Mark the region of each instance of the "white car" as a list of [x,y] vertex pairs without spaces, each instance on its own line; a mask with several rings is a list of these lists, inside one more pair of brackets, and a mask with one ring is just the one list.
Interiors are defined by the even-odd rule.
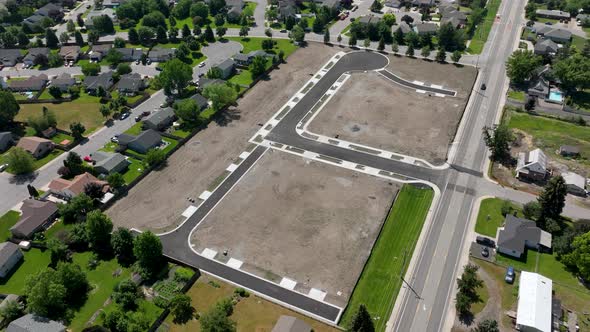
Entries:
[[198,66],[200,68],[204,67],[205,66],[205,62],[201,62]]
[[3,172],[8,166],[8,164],[4,164],[0,165],[0,172]]

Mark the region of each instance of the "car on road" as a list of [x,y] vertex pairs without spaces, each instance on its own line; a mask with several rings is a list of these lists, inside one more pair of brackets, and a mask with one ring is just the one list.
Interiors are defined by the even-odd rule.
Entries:
[[485,83],[481,85],[481,90],[486,90],[487,88],[486,84]]
[[123,120],[129,117],[132,114],[129,112],[125,112],[121,113],[121,114],[119,118],[121,120]]
[[149,59],[147,59],[146,62],[147,65],[149,65],[153,62]]
[[515,276],[514,268],[511,266],[510,265],[507,269],[504,280],[508,283],[511,284],[514,282]]
[[142,117],[143,116],[137,116],[134,118],[135,122],[137,122],[141,121]]
[[161,71],[164,69],[162,67],[158,66],[154,69],[156,69],[156,71]]
[[92,157],[89,155],[85,155],[87,156],[84,156],[83,160],[87,162],[92,162]]
[[494,248],[495,246],[495,241],[483,236],[477,236],[476,238],[476,242],[483,245]]
[[280,29],[280,33],[287,33],[287,30],[286,29],[282,29],[281,31]]
[[481,252],[481,255],[484,257],[489,257],[489,251],[488,247],[486,247],[484,246]]
[[545,25],[553,25],[553,23],[551,22],[545,22]]
[[117,143],[119,142],[118,137],[119,136],[113,136],[110,140],[112,141],[110,142]]
[[8,167],[8,164],[3,164],[1,165],[0,166],[0,172],[1,172],[5,171]]
[[206,64],[205,62],[201,62],[198,66],[200,68],[204,67]]
[[141,61],[139,59],[134,62],[136,63],[134,64],[139,65]]
[[149,116],[151,113],[151,111],[145,111],[141,113],[141,116],[144,117]]

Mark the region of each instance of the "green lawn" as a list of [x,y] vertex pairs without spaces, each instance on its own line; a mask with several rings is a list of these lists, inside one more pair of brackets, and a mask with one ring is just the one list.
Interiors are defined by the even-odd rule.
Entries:
[[230,82],[241,85],[242,86],[249,87],[249,86],[253,81],[252,77],[252,73],[248,70],[246,69],[242,69],[240,73],[230,78],[229,81]]
[[170,151],[178,145],[178,141],[175,140],[167,137],[162,137],[162,140],[168,143],[170,143],[162,150],[166,153],[170,153],[168,152]]
[[[88,270],[88,261],[92,255],[91,252],[78,253],[73,255],[73,262],[79,265],[86,273],[89,281],[93,288],[89,294],[86,302],[76,313],[69,327],[72,331],[80,331],[84,329],[86,323],[96,311],[100,309],[111,294],[114,286],[119,282],[125,279],[129,278],[130,274],[129,270],[121,267],[115,259],[108,261],[100,261],[100,264],[93,270]],[[113,273],[120,269],[120,273],[118,276]]]
[[510,128],[519,129],[533,136],[535,146],[540,148],[551,157],[559,159],[560,157],[556,152],[561,145],[573,145],[579,147],[583,158],[577,159],[578,163],[588,166],[590,162],[587,158],[590,156],[590,130],[586,127],[580,126],[569,122],[538,116],[531,115],[526,113],[511,112],[507,114],[506,120]]
[[468,52],[472,54],[480,54],[482,51],[485,43],[491,30],[493,24],[499,7],[502,0],[489,0],[487,6],[487,13],[482,23],[479,24],[476,29],[469,45]]
[[4,242],[8,240],[11,236],[10,229],[13,226],[18,222],[20,215],[20,213],[16,211],[10,210],[0,217],[0,242]]
[[535,271],[536,257],[537,259],[538,252],[533,250],[526,250],[523,258],[519,259],[513,258],[512,256],[504,255],[500,253],[496,254],[496,263],[505,266],[511,266],[520,271]]
[[[242,53],[248,53],[255,50],[262,50],[262,41],[269,38],[249,37],[244,38],[236,37],[227,37],[226,39],[238,42],[243,45]],[[286,58],[298,48],[290,40],[284,39],[274,39],[276,43],[275,47],[268,53],[273,53],[278,54],[280,50],[283,50]]]
[[[62,144],[60,143],[66,140],[67,140],[73,143],[74,139],[72,136],[59,132],[55,135],[55,136],[51,138],[51,142],[52,141],[57,144]],[[68,142],[66,145],[69,144]]]
[[590,112],[590,89],[585,89],[587,90],[576,91],[576,92],[572,94],[572,99],[574,106],[575,106],[581,110],[584,111]]
[[[501,213],[501,209],[505,201],[505,200],[497,198],[488,198],[483,200],[482,200],[475,228],[475,231],[479,234],[495,238],[497,232],[497,228],[503,224],[505,217]],[[514,209],[520,212],[520,206],[508,201]]]
[[572,35],[572,45],[577,47],[576,48],[579,50],[583,50],[586,39],[582,37],[576,35]]
[[525,101],[525,95],[524,91],[520,91],[510,90],[508,92],[508,98],[523,102]]
[[433,191],[429,189],[422,189],[406,184],[399,193],[376,242],[369,258],[359,279],[346,309],[339,323],[342,326],[347,326],[360,304],[365,304],[373,317],[381,317],[375,324],[376,331],[383,330],[394,304],[401,285],[400,274],[404,273],[411,258],[415,244],[419,236],[433,197]]
[[128,160],[132,163],[128,166],[128,170],[123,174],[123,178],[124,178],[126,184],[130,183],[140,175],[144,170],[144,165],[141,161],[134,158],[129,157]]
[[536,21],[541,23],[545,23],[550,22],[554,24],[557,23],[559,23],[559,20],[550,18],[538,17],[537,17]]
[[41,250],[32,248],[28,251],[23,251],[24,257],[21,263],[17,265],[13,271],[13,274],[6,279],[0,279],[0,293],[7,294],[14,294],[23,295],[24,291],[25,281],[28,276],[34,274],[48,266],[50,262],[50,254],[47,250],[43,252]]
[[64,224],[60,217],[60,219],[58,220],[49,227],[45,232],[45,236],[48,240],[50,238],[56,237],[57,234],[67,231],[72,228],[74,224]]
[[139,135],[142,131],[142,122],[138,122],[124,132],[125,134],[134,135]]

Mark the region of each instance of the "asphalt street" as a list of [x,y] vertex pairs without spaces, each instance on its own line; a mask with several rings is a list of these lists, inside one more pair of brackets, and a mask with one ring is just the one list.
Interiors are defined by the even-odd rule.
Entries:
[[395,82],[403,86],[415,89],[420,90],[426,91],[430,93],[436,93],[448,96],[455,96],[457,92],[449,90],[435,87],[427,85],[423,85],[408,81],[404,80],[387,70],[379,70],[378,73]]

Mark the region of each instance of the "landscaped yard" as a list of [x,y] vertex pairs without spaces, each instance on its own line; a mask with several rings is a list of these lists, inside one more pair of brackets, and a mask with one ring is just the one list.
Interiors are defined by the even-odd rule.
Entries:
[[478,25],[474,33],[468,48],[468,52],[472,54],[480,54],[482,51],[496,17],[497,12],[501,2],[501,0],[489,0],[486,6],[487,10],[486,16],[483,21],[483,22]]
[[[54,149],[41,159],[35,159],[33,163],[33,167],[35,171],[36,170],[43,166],[63,153],[64,153],[64,151],[56,149]],[[6,159],[7,156],[10,150],[1,155],[0,156],[0,164],[9,163]],[[13,173],[12,168],[11,170],[10,164],[9,167],[4,171],[11,173]]]
[[144,171],[144,166],[143,162],[134,158],[128,157],[128,161],[132,162],[128,165],[128,169],[123,175],[126,184],[130,183],[134,180]]
[[525,101],[525,95],[524,91],[520,91],[510,90],[508,92],[508,96],[511,100],[512,99],[523,102]]
[[111,294],[115,285],[122,280],[129,278],[130,274],[129,270],[121,267],[115,259],[108,261],[100,261],[99,265],[93,270],[88,269],[88,262],[92,255],[91,251],[90,252],[78,253],[73,255],[73,262],[79,265],[87,275],[88,280],[93,288],[89,293],[87,301],[76,313],[69,327],[74,331],[80,331],[84,329],[86,323],[96,311],[100,309]]
[[583,50],[586,40],[585,38],[576,35],[572,35],[572,42],[571,42],[574,47],[575,45],[578,50]]
[[346,309],[339,323],[342,326],[347,326],[360,304],[365,304],[373,317],[382,317],[374,323],[377,331],[383,330],[394,304],[401,285],[400,275],[405,273],[409,261],[412,256],[415,244],[419,236],[433,197],[433,192],[429,189],[422,189],[409,185],[405,185],[400,192],[387,218],[370,256],[359,279]]
[[23,251],[24,257],[22,261],[14,269],[12,274],[5,279],[0,279],[0,293],[5,294],[14,294],[23,295],[26,278],[31,275],[34,274],[48,266],[50,262],[50,255],[49,251],[40,251],[42,250],[32,248],[28,251]]
[[51,138],[51,142],[52,141],[57,144],[61,144],[62,142],[69,141],[69,142],[64,145],[66,145],[74,141],[74,139],[72,136],[59,132],[56,135]]
[[166,147],[162,149],[165,153],[169,153],[172,149],[178,145],[178,141],[175,140],[167,137],[163,137],[162,140],[168,143]]
[[497,232],[497,228],[501,226],[504,222],[505,217],[502,215],[501,210],[502,206],[507,202],[513,207],[513,209],[520,212],[521,207],[512,202],[497,198],[488,198],[483,200],[482,200],[475,228],[475,231],[479,234],[495,238]]
[[[269,38],[248,37],[244,38],[236,37],[227,37],[228,40],[232,40],[241,43],[243,47],[242,53],[248,53],[255,50],[262,50],[262,41]],[[274,39],[277,45],[268,53],[273,53],[278,54],[280,50],[283,50],[286,58],[298,48],[290,40],[284,39]]]
[[242,69],[240,73],[236,75],[235,75],[229,79],[229,82],[243,86],[249,87],[249,86],[253,81],[252,77],[252,73],[248,70],[246,69]]
[[10,210],[0,217],[0,242],[4,242],[8,240],[11,236],[10,229],[13,226],[18,222],[20,215],[20,213],[16,211]]
[[[191,51],[190,56],[191,63],[188,64],[194,67],[208,58],[199,51]],[[179,43],[166,43],[164,44],[158,44],[157,47],[164,48],[177,48],[181,44]]]
[[142,128],[143,123],[142,122],[138,122],[124,132],[125,134],[134,135],[138,135],[143,131]]

